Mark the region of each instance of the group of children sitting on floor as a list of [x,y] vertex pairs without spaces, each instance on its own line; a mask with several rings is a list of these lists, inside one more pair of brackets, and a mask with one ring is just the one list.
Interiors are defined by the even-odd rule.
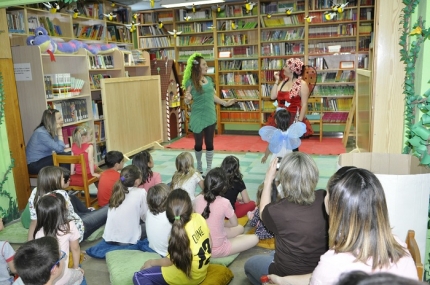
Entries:
[[[142,240],[148,240],[149,249],[159,254],[160,258],[146,261],[133,277],[134,284],[200,284],[206,277],[210,258],[224,257],[244,251],[256,245],[260,239],[272,238],[274,234],[266,229],[260,217],[267,203],[279,203],[285,190],[278,189],[281,184],[270,177],[275,175],[276,159],[272,161],[264,184],[260,185],[257,195],[257,205],[250,199],[243,181],[239,161],[236,156],[226,156],[220,167],[209,170],[204,178],[194,168],[194,161],[190,152],[184,152],[176,157],[176,170],[169,184],[162,183],[160,174],[150,170],[155,166],[149,151],[144,151],[134,156],[131,165],[124,167],[124,155],[117,151],[109,151],[105,159],[108,169],[99,174],[98,194],[99,210],[88,212],[77,212],[80,205],[73,195],[69,196],[65,190],[68,184],[68,172],[59,167],[45,167],[39,173],[37,188],[33,190],[29,200],[32,223],[29,230],[29,240],[35,239],[22,246],[14,256],[13,250],[7,242],[0,243],[2,247],[0,269],[0,278],[9,276],[8,267],[12,273],[18,272],[22,279],[16,280],[14,284],[31,284],[37,277],[41,284],[86,284],[83,270],[79,267],[81,255],[79,243],[105,219],[106,224],[103,236],[106,243],[113,247],[135,244]],[[336,191],[352,192],[360,185],[360,191],[370,191],[369,199],[373,199],[374,194],[383,191],[378,183],[352,183],[349,187],[341,185],[351,177],[370,180],[378,180],[370,172],[359,169],[340,169],[331,179],[328,186],[330,195],[325,198],[325,208],[332,218],[338,214],[333,201],[337,196]],[[416,279],[411,259],[403,245],[391,238],[398,255],[385,257],[384,262],[375,267],[375,259],[371,270],[390,272],[394,266],[398,266],[400,275]],[[37,260],[43,256],[34,255],[35,249],[47,248],[51,243],[50,251],[56,259],[48,258],[48,252],[42,265],[49,265],[51,269],[36,277],[28,271],[36,271],[34,262],[23,263],[23,256]],[[289,143],[287,150],[295,146],[294,139],[303,131],[299,130],[286,142],[286,135],[273,140],[276,130],[266,129],[266,133],[269,143],[278,146],[269,151],[273,153],[289,152],[282,147]],[[288,277],[271,274],[268,279],[274,284],[317,284],[320,279],[303,275]],[[252,226],[256,226],[256,234],[244,234],[244,227],[238,223],[238,218],[248,215]],[[338,238],[331,219],[329,235],[331,245]],[[386,212],[385,197],[378,199],[378,207]],[[265,201],[259,210],[258,204],[265,190]],[[71,258],[68,268],[64,261],[70,254]],[[341,251],[337,254],[350,256],[349,251]],[[362,261],[355,253],[354,264]],[[51,236],[58,242],[57,247],[53,246]],[[273,188],[270,200],[267,194],[269,188]],[[305,160],[303,154],[293,159]],[[94,170],[86,169],[90,175],[95,175]],[[307,171],[299,168],[290,171],[296,172]],[[282,164],[291,159],[287,154]],[[361,268],[365,271],[369,269],[365,263]],[[301,205],[300,209],[306,210],[307,205]],[[330,283],[335,280],[333,271]],[[290,178],[284,177],[284,183]],[[198,186],[203,190],[199,194]],[[47,267],[40,265],[40,270]],[[81,133],[86,136],[91,133]],[[356,227],[360,227],[361,220]]]

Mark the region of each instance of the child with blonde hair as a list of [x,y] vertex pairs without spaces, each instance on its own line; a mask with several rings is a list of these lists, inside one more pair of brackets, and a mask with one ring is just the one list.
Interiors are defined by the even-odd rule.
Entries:
[[74,221],[68,219],[68,211],[65,198],[59,193],[52,192],[41,197],[36,205],[37,221],[36,227],[34,233],[34,240],[46,236],[51,236],[57,239],[61,250],[68,255],[71,250],[74,268],[66,268],[61,279],[57,280],[55,284],[58,285],[66,284],[77,285],[81,284],[85,272],[79,267],[80,255],[80,250],[79,241],[80,235]]
[[[100,174],[96,173],[96,165],[94,161],[94,147],[92,144],[92,133],[93,135],[92,129],[87,126],[80,125],[75,129],[73,134],[72,155],[78,155],[83,154],[86,162],[86,170],[83,170],[81,164],[71,164],[71,174],[82,174],[83,171],[86,171],[89,176],[100,177]],[[76,181],[71,181],[71,185],[78,185]]]
[[146,217],[146,213],[148,209],[147,200],[147,193],[142,189],[137,187],[142,183],[141,173],[137,167],[133,165],[130,165],[122,169],[120,176],[120,180],[115,184],[112,193],[109,203],[109,207],[106,225],[103,237],[108,244],[115,245],[125,245],[136,244],[139,240],[143,240],[146,236],[144,221]]
[[192,155],[188,152],[181,152],[176,158],[176,168],[177,170],[174,174],[172,178],[171,187],[172,191],[174,189],[180,188],[184,190],[189,194],[192,201],[194,201],[195,197],[195,192],[198,184],[202,190],[204,186],[203,181],[201,174],[194,169],[194,160]]
[[[227,190],[227,179],[224,172],[221,168],[217,167],[208,172],[207,176],[205,177],[203,195],[198,195],[195,200],[195,212],[200,213],[207,221],[211,236],[212,244],[212,257],[223,257],[244,251],[256,245],[260,239],[255,235],[244,235],[244,227],[238,224],[238,219],[229,201],[221,195]],[[225,221],[226,217],[229,220]]]
[[162,182],[160,173],[152,171],[154,164],[152,157],[149,151],[145,150],[135,155],[132,160],[132,165],[135,165],[140,171],[142,176],[142,180],[141,185],[137,186],[140,188],[144,188],[148,193],[149,188]]

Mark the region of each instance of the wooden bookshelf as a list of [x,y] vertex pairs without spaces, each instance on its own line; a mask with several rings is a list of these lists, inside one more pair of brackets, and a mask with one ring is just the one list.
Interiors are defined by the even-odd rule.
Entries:
[[[296,0],[274,1],[262,0],[249,12],[245,11],[242,2],[226,2],[226,9],[220,12],[212,11],[210,6],[202,6],[197,15],[183,9],[170,9],[172,17],[163,22],[163,35],[153,35],[140,31],[142,40],[148,41],[163,37],[169,42],[162,47],[145,47],[140,44],[138,48],[146,50],[151,54],[151,59],[167,58],[176,60],[180,76],[190,55],[196,51],[202,53],[210,67],[215,67],[213,77],[217,94],[220,98],[224,98],[223,90],[250,92],[258,92],[258,98],[238,98],[238,104],[228,108],[217,106],[218,118],[218,132],[223,133],[225,124],[253,124],[257,127],[262,126],[274,108],[269,94],[274,82],[273,73],[281,69],[286,59],[293,57],[301,58],[306,64],[316,67],[320,80],[313,95],[323,97],[325,124],[344,125],[351,101],[355,92],[355,77],[357,68],[367,68],[371,67],[369,49],[374,28],[374,0],[337,1],[337,3],[349,3],[340,14],[335,11],[333,18],[328,21],[324,13],[331,12],[331,1],[311,0]],[[158,25],[159,15],[167,10],[141,11],[146,25],[151,26]],[[167,31],[183,31],[175,37],[169,36]],[[231,54],[229,58],[219,57],[221,51]],[[313,17],[309,23],[306,19],[307,15]],[[139,30],[147,28],[143,25]],[[184,17],[190,17],[187,22]],[[291,13],[286,13],[291,8]]]

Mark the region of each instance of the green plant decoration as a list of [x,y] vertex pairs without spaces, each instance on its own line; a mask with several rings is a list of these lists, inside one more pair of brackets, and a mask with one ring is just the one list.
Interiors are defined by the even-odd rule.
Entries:
[[[400,51],[401,59],[405,65],[405,79],[403,89],[403,93],[405,96],[405,122],[407,138],[406,144],[402,153],[409,154],[419,157],[421,164],[430,166],[430,155],[428,149],[430,134],[429,125],[430,127],[430,88],[422,95],[415,94],[415,66],[421,47],[425,40],[429,38],[430,34],[430,29],[425,29],[425,22],[420,15],[418,19],[411,29],[410,19],[420,1],[418,0],[403,0],[404,8],[402,9],[403,13],[401,22],[403,31],[399,43],[402,47]],[[420,119],[416,123],[416,113],[417,108],[423,113]]]
[[[11,163],[4,173],[0,179],[0,198],[2,199],[6,198],[9,201],[7,210],[0,206],[0,218],[4,218],[4,222],[6,223],[19,217],[19,213],[15,199],[3,188],[14,166],[14,161],[11,155]],[[2,125],[4,117],[4,101],[5,97],[3,85],[3,78],[0,72],[0,126]]]

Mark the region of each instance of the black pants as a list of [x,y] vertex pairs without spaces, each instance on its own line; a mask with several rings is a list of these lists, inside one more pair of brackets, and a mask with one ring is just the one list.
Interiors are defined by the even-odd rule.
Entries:
[[216,124],[215,122],[215,124],[208,126],[205,128],[199,133],[194,133],[195,145],[194,147],[195,151],[201,151],[202,149],[203,141],[203,137],[204,137],[206,149],[208,151],[213,151],[214,147],[213,145],[214,135]]
[[[41,169],[46,166],[53,166],[53,159],[52,155],[47,156],[37,161],[31,163],[27,165],[28,167],[28,173],[31,174],[38,174]],[[63,167],[69,170],[70,172],[70,164],[60,164],[60,167]],[[58,153],[58,155],[69,155],[72,153],[70,152],[65,152],[61,153]]]

